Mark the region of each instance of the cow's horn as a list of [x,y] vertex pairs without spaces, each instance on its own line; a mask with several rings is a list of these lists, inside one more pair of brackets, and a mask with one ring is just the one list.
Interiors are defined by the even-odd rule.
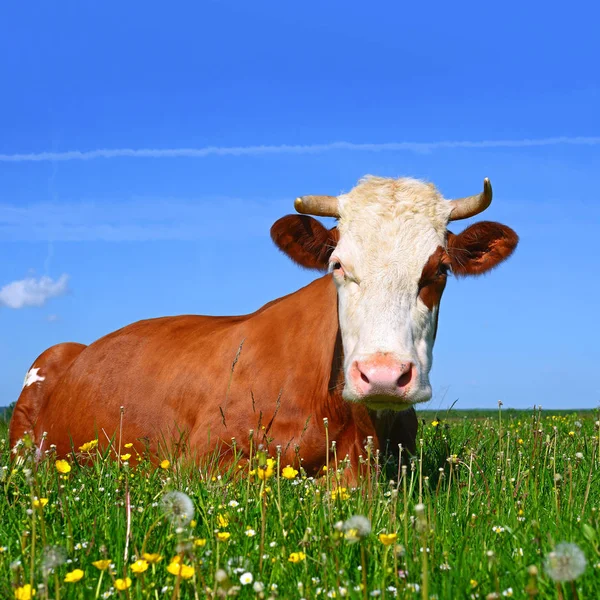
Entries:
[[296,198],[294,205],[296,210],[299,213],[318,216],[339,217],[338,201],[337,197],[333,196],[309,195]]
[[450,201],[452,208],[450,217],[450,221],[465,219],[476,215],[488,208],[492,200],[492,187],[489,179],[485,177],[483,193]]

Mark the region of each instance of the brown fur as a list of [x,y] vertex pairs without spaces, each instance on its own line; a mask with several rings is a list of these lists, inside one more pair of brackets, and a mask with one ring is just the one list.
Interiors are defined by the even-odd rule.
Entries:
[[77,357],[87,346],[77,343],[63,343],[51,347],[42,353],[34,362],[31,367],[40,368],[39,375],[44,377],[44,381],[34,383],[23,388],[15,407],[10,423],[9,436],[11,447],[28,432],[33,432],[40,412],[46,399],[52,393],[62,376]]
[[[372,436],[378,448],[376,416],[362,406],[350,405],[342,400],[339,386],[331,383],[340,379],[339,372],[332,376],[338,334],[337,295],[331,276],[326,275],[300,290],[249,315],[234,317],[179,316],[140,321],[106,336],[85,349],[43,401],[34,424],[34,437],[38,444],[43,431],[48,432],[47,444],[56,443],[58,453],[63,455],[92,439],[98,438],[103,446],[118,430],[123,406],[123,443],[133,442],[140,451],[148,440],[152,451],[156,452],[159,441],[186,438],[194,452],[204,456],[220,444],[226,455],[233,436],[243,455],[249,452],[249,430],[253,428],[255,443],[262,443],[272,451],[277,444],[283,447],[283,463],[295,463],[297,445],[305,470],[315,474],[325,462],[326,452],[323,418],[327,416],[330,440],[336,440],[338,457],[349,456],[356,467],[367,436]],[[403,441],[403,446],[414,450],[414,434],[411,430]],[[23,394],[17,404],[19,414],[27,412]],[[45,381],[38,387],[43,395]]]
[[277,247],[296,263],[306,268],[321,270],[327,269],[329,258],[338,240],[337,228],[327,229],[317,220],[311,217],[303,215],[288,215],[278,220],[271,228],[271,236]]
[[492,269],[505,260],[512,254],[518,243],[518,235],[510,228],[497,222],[482,221],[472,225],[457,235],[449,232],[447,244],[453,272],[456,276],[479,275]]

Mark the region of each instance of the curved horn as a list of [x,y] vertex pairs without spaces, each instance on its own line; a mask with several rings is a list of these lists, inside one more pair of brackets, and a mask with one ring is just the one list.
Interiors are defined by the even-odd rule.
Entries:
[[483,193],[450,201],[452,208],[449,221],[465,219],[476,215],[488,208],[492,200],[492,187],[489,179],[485,177]]
[[294,205],[297,212],[303,214],[307,214],[316,216],[339,217],[338,200],[336,196],[329,196],[309,195],[307,196],[303,196],[296,199]]

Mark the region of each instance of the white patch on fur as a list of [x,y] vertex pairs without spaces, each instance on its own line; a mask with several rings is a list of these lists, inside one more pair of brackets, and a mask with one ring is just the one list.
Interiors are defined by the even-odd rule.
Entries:
[[26,376],[24,381],[23,388],[27,387],[37,382],[42,382],[46,378],[39,375],[40,368],[32,367]]
[[[331,257],[332,262],[341,261],[347,275],[346,280],[334,276],[338,289],[340,325],[344,349],[346,376],[354,360],[362,361],[377,353],[389,353],[401,361],[411,361],[417,367],[417,378],[405,400],[411,403],[429,400],[432,394],[429,380],[437,309],[430,311],[418,297],[418,284],[425,264],[438,247],[446,245],[446,230],[451,208],[432,184],[412,179],[394,179],[366,177],[350,192],[339,197],[340,217],[338,225],[340,240]],[[350,379],[347,375],[343,395],[348,400],[358,400],[360,395],[353,388]]]

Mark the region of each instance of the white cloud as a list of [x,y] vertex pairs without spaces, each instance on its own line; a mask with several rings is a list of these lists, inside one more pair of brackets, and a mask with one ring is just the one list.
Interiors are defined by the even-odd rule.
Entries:
[[50,298],[61,296],[68,292],[68,275],[63,274],[56,281],[47,276],[43,276],[38,279],[32,277],[12,282],[0,288],[0,306],[5,306],[9,308],[18,309],[30,306],[42,307]]
[[343,141],[319,144],[295,145],[290,144],[274,145],[259,145],[226,147],[220,146],[211,146],[196,148],[141,148],[98,149],[87,151],[40,152],[30,153],[0,154],[0,162],[25,162],[64,161],[121,158],[203,158],[209,156],[251,156],[269,154],[301,154],[320,153],[337,150],[378,152],[387,151],[406,151],[420,153],[443,149],[468,148],[482,149],[489,148],[519,148],[567,145],[600,146],[600,137],[580,136],[571,137],[561,136],[559,137],[469,141],[465,140],[420,142],[356,143]]

